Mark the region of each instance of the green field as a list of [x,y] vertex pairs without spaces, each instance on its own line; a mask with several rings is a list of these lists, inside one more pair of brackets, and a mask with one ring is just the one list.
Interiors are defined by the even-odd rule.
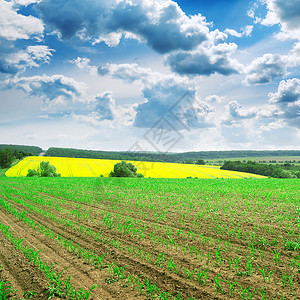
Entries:
[[[296,179],[182,179],[88,178],[2,178],[0,180],[0,243],[5,244],[0,253],[0,265],[4,266],[0,273],[19,290],[10,296],[20,299],[26,291],[35,291],[36,296],[31,299],[47,299],[46,290],[58,298],[76,299],[231,299],[298,299],[300,294],[300,181]],[[51,273],[46,267],[55,264]],[[22,281],[17,280],[21,271]],[[31,278],[37,278],[33,284]]]

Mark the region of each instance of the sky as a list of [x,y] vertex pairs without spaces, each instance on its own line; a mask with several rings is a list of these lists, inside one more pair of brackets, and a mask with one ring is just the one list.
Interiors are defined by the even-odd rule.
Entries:
[[46,149],[50,147],[63,147],[99,150],[175,152],[213,150],[253,150],[300,149],[300,0],[213,0],[207,1],[177,0],[0,0],[0,144],[36,145]]

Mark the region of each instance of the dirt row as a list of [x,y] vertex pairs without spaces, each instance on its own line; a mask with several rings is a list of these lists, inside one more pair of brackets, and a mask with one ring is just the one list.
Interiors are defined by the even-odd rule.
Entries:
[[[168,291],[175,299],[178,292],[183,299],[188,299],[192,297],[196,299],[241,299],[237,289],[229,298],[229,288],[222,282],[226,295],[216,294],[214,280],[220,270],[217,266],[210,266],[210,274],[207,286],[199,285],[182,277],[149,263],[137,257],[128,255],[123,251],[97,241],[92,237],[75,232],[59,223],[54,222],[45,217],[35,213],[26,208],[11,201],[12,205],[18,209],[27,211],[30,218],[49,228],[54,232],[71,240],[76,244],[91,250],[100,256],[106,253],[105,262],[109,264],[113,262],[119,266],[126,266],[126,270],[132,274],[147,278],[163,291]],[[12,231],[19,235],[25,242],[34,245],[38,250],[43,249],[42,259],[51,263],[56,262],[58,271],[69,267],[64,276],[72,275],[72,281],[75,286],[88,289],[94,284],[100,285],[93,291],[94,299],[147,299],[145,294],[141,295],[129,286],[121,287],[120,282],[107,283],[106,279],[110,277],[107,267],[100,271],[92,266],[87,264],[76,256],[68,252],[56,242],[19,221],[2,210],[0,214],[0,222],[4,224],[11,224]],[[122,234],[96,223],[80,220],[80,222],[95,231],[101,231],[106,237],[120,240],[124,245],[143,247],[143,251],[157,253],[165,252],[181,264],[185,265],[191,269],[199,267],[199,262],[186,255],[178,252],[172,251],[146,240],[142,241],[134,237]],[[298,292],[300,282],[298,273],[294,274],[294,289],[292,293],[288,284],[283,290],[277,277],[271,279],[271,283],[263,282],[260,274],[256,271],[251,276],[238,278],[244,288],[254,286],[259,290],[253,299],[257,299],[262,288],[267,286],[268,298],[281,299],[282,295],[287,299],[294,299]],[[248,253],[247,246],[237,239],[231,239],[234,251],[240,246],[238,256],[247,257]],[[284,270],[289,263],[290,253],[283,251],[283,255],[276,271]],[[232,270],[222,270],[222,278],[232,282],[237,278]],[[79,221],[75,217],[52,210],[59,217],[65,217],[74,221]],[[272,253],[265,247],[267,261],[272,263]],[[44,295],[46,286],[41,284],[39,295]],[[92,208],[92,216],[97,217],[97,206]],[[178,223],[178,219],[172,219],[167,225]],[[203,224],[204,229],[210,225],[209,219]],[[20,286],[21,292],[25,289]]]

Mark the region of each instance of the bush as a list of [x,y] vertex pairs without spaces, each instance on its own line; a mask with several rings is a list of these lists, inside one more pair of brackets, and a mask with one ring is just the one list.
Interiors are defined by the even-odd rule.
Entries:
[[29,169],[27,175],[25,176],[30,177],[38,177],[37,171],[33,169]]
[[201,165],[205,165],[205,161],[202,159],[198,159],[195,164]]
[[56,167],[50,164],[50,162],[46,162],[42,161],[37,169],[38,170],[35,170],[29,169],[27,175],[25,176],[30,177],[59,177],[62,175],[56,172]]
[[114,166],[114,170],[110,172],[109,176],[112,177],[136,177],[140,178],[144,177],[143,174],[137,173],[137,168],[131,163],[127,163],[124,161],[119,162],[121,163],[116,163]]

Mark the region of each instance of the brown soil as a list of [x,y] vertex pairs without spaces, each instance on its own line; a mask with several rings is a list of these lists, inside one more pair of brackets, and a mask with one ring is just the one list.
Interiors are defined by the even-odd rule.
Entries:
[[[105,265],[113,263],[121,267],[125,267],[126,280],[128,274],[150,279],[162,292],[169,292],[172,296],[168,299],[175,299],[179,292],[182,299],[241,299],[237,285],[231,296],[228,283],[235,280],[244,288],[255,287],[256,291],[253,299],[263,299],[260,294],[263,289],[267,289],[269,299],[295,299],[295,296],[300,296],[300,275],[295,271],[293,281],[293,290],[288,283],[283,289],[281,284],[282,273],[286,274],[292,269],[288,267],[294,253],[278,246],[270,247],[269,243],[254,247],[257,253],[253,259],[253,272],[249,277],[242,272],[246,270],[247,258],[249,254],[249,245],[243,238],[231,237],[224,232],[220,233],[209,231],[209,227],[215,227],[217,223],[232,229],[236,226],[231,223],[226,215],[221,212],[215,212],[216,219],[203,219],[200,226],[190,220],[194,220],[193,214],[183,222],[185,210],[180,213],[171,211],[163,220],[155,221],[155,211],[148,211],[146,218],[141,213],[143,209],[131,207],[132,210],[124,210],[125,204],[118,203],[118,212],[122,211],[122,216],[127,216],[145,223],[144,236],[150,236],[158,225],[157,236],[166,240],[168,236],[162,232],[161,228],[171,227],[182,232],[174,238],[179,247],[175,249],[163,243],[122,233],[115,225],[109,228],[103,224],[102,220],[104,213],[109,213],[118,221],[118,217],[109,198],[97,203],[96,200],[93,204],[77,203],[69,199],[54,196],[50,194],[42,193],[43,197],[58,201],[63,209],[60,213],[53,207],[32,203],[30,204],[53,213],[59,218],[70,220],[90,229],[95,233],[101,232],[103,237],[121,242],[122,247],[118,248],[107,243],[96,241],[94,237],[74,230],[37,213],[0,195],[16,209],[27,212],[28,217],[83,248],[88,249],[100,256],[107,253],[104,259]],[[144,289],[142,294],[130,285],[121,285],[121,280],[110,283],[106,280],[112,277],[107,266],[100,270],[67,250],[54,240],[39,231],[32,228],[8,213],[1,207],[0,212],[0,222],[11,226],[11,232],[17,236],[24,239],[23,243],[42,251],[40,256],[42,260],[51,264],[56,263],[57,272],[69,267],[62,275],[65,280],[72,273],[72,283],[77,289],[81,288],[89,290],[94,284],[100,285],[92,292],[92,299],[149,299]],[[18,290],[12,298],[22,298],[25,291],[34,291],[38,294],[31,299],[46,299],[47,281],[42,273],[19,252],[4,236],[0,233],[0,265],[4,267],[0,272],[0,277],[11,282],[12,286]],[[275,229],[278,234],[286,237],[287,233],[276,224],[272,225],[266,222],[262,221],[259,229],[254,229],[255,223],[241,222],[240,231],[245,232],[251,232],[255,230],[257,236],[266,236],[264,225],[268,224],[269,228]],[[206,269],[206,257],[209,250],[212,260],[208,263],[209,273],[206,286],[202,283],[198,283],[195,274],[190,281],[185,275],[185,268],[190,271],[201,268]],[[134,252],[130,254],[127,248],[140,248],[145,253],[152,253],[155,258],[150,263]],[[215,253],[219,247],[225,250],[225,243],[231,243],[231,250],[222,252],[221,266],[215,262]],[[184,245],[197,248],[203,252],[203,259],[197,258],[187,250],[185,254],[182,249]],[[89,219],[79,219],[69,212],[77,206],[79,212],[89,212]],[[257,265],[267,267],[267,272],[272,271],[270,282],[262,277]],[[240,259],[239,269],[240,275],[236,274],[234,263],[229,269],[228,264],[229,258]],[[166,253],[164,267],[159,267],[156,263],[157,256],[162,252]],[[178,274],[169,269],[167,263],[170,258],[178,267]],[[220,283],[224,293],[217,289],[214,280],[220,272],[222,274]],[[273,250],[281,251],[279,262],[275,264]],[[269,242],[275,238],[281,239],[270,231],[267,235]],[[198,235],[193,241],[188,236],[191,229]],[[199,233],[207,238],[207,242],[200,242]],[[260,257],[259,251],[264,251],[264,260]],[[15,198],[25,199],[16,193]],[[223,242],[219,245],[215,242],[219,239]],[[212,246],[209,241],[210,236],[213,241]]]

